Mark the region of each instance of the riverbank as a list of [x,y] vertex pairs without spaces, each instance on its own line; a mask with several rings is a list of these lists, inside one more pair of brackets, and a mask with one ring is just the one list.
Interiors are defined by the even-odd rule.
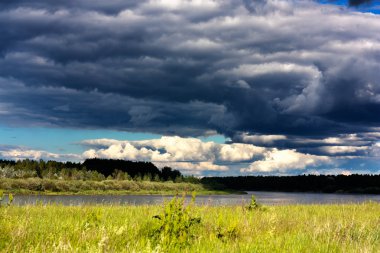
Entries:
[[[113,252],[162,252],[168,246],[171,252],[380,252],[380,221],[378,215],[380,211],[380,203],[366,203],[364,204],[334,205],[300,205],[261,207],[249,209],[244,206],[213,207],[209,206],[191,206],[183,211],[183,217],[187,217],[194,221],[183,244],[165,245],[172,242],[169,234],[157,234],[157,228],[163,225],[162,221],[164,209],[161,205],[151,206],[83,206],[79,207],[67,206],[13,206],[0,208],[0,252],[96,252],[100,251]],[[166,210],[170,209],[166,204]]]
[[196,192],[197,195],[228,194],[245,194],[241,191],[229,190],[214,190],[208,189],[201,184],[185,183],[175,183],[170,181],[164,182],[141,181],[125,180],[105,180],[101,181],[81,180],[60,180],[33,178],[28,178],[26,179],[0,179],[0,189],[7,193],[28,195],[26,194],[51,195],[125,195],[132,194],[137,195],[148,194],[171,195],[186,193]]

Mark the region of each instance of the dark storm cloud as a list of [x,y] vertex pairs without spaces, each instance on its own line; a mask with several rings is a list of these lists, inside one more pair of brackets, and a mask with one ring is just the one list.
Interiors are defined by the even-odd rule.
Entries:
[[[325,138],[342,134],[371,132],[379,125],[380,101],[378,71],[380,67],[380,24],[378,16],[350,12],[331,6],[320,7],[314,2],[294,3],[290,1],[240,1],[139,1],[23,1],[0,2],[0,121],[15,125],[20,124],[114,129],[132,131],[148,131],[163,134],[174,134],[184,136],[205,135],[218,132],[238,141],[235,137],[241,133],[292,136],[296,138]],[[285,147],[299,144],[286,140],[278,142]]]
[[110,0],[106,1],[80,0],[55,0],[54,3],[48,0],[43,1],[15,0],[2,0],[0,4],[1,9],[11,9],[17,6],[36,8],[42,8],[50,10],[58,10],[62,8],[80,9],[84,10],[88,10],[90,5],[90,9],[100,12],[111,14],[115,14],[126,8],[131,8],[136,6],[138,2],[133,0]]
[[352,6],[357,6],[365,4],[369,4],[373,2],[372,0],[349,0],[349,5]]
[[[215,133],[214,128],[222,121],[233,121],[233,116],[225,112],[225,106],[197,101],[191,101],[187,103],[178,103],[158,102],[150,100],[138,99],[113,93],[101,93],[97,91],[81,91],[59,87],[35,87],[31,90],[26,88],[23,84],[11,79],[0,79],[0,87],[7,87],[7,90],[0,89],[0,96],[2,100],[0,107],[2,121],[9,124],[18,125],[28,122],[29,126],[39,126],[117,129],[129,131],[138,131],[142,126],[144,130],[170,135],[178,134],[189,135],[198,135]],[[16,96],[19,101],[13,101]]]

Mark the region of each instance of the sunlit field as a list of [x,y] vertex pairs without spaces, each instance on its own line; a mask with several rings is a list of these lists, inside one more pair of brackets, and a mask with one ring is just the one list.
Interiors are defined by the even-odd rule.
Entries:
[[72,206],[47,205],[1,207],[0,234],[0,252],[7,252],[380,252],[380,203],[333,205],[258,206],[254,205],[227,206],[221,207],[184,205],[179,197],[163,205],[149,206]]

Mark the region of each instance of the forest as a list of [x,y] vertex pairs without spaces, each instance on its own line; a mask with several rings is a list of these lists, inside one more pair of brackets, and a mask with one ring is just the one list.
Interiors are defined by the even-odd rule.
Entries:
[[49,179],[82,180],[92,180],[99,181],[107,179],[147,181],[181,181],[184,177],[180,172],[169,167],[157,168],[152,162],[131,161],[107,159],[99,159],[95,158],[86,160],[82,163],[49,161],[40,160],[38,161],[28,159],[16,161],[8,160],[0,160],[0,178],[42,178]]
[[271,191],[294,192],[306,192],[343,193],[369,193],[380,194],[380,175],[359,175],[355,174],[353,175],[308,175],[286,176],[250,176],[228,177],[206,177],[201,179],[201,182],[206,185],[215,189],[222,189],[226,188],[234,190],[255,191]]

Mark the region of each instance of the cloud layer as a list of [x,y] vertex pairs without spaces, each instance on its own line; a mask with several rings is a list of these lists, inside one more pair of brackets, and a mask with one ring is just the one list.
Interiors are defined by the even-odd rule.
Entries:
[[[158,162],[179,162],[194,161],[203,166],[223,170],[225,165],[214,162],[251,160],[252,153],[262,153],[263,160],[251,161],[245,171],[272,171],[272,163],[277,164],[284,153],[290,160],[286,161],[281,158],[284,168],[304,169],[306,165],[323,163],[332,157],[374,157],[379,155],[378,143],[380,136],[380,84],[378,73],[380,66],[380,15],[356,12],[351,9],[311,1],[281,0],[254,1],[210,0],[189,0],[95,1],[81,0],[75,1],[17,0],[0,2],[0,122],[13,126],[36,126],[104,129],[151,132],[169,136],[193,137],[210,135],[218,133],[230,138],[235,144],[225,146],[215,153],[215,146],[190,139],[176,147],[203,149],[199,154],[171,150],[157,140],[150,144],[157,149],[142,148],[131,143],[112,144],[105,149],[96,149],[94,154],[115,156],[148,157]],[[236,143],[250,143],[242,148]],[[270,151],[257,151],[260,147]],[[119,149],[116,154],[111,148]]]
[[[141,141],[121,141],[106,139],[85,140],[81,143],[89,149],[83,153],[83,158],[103,158],[150,161],[160,166],[170,166],[189,174],[205,175],[211,172],[227,173],[232,173],[231,169],[231,165],[241,172],[285,172],[289,170],[303,170],[312,166],[316,167],[320,165],[332,164],[334,160],[326,156],[319,156],[300,153],[295,150],[279,150],[275,148],[267,148],[255,146],[251,144],[242,144],[238,143],[228,144],[220,144],[213,142],[204,142],[196,138],[183,138],[176,136],[171,137],[165,136],[163,138]],[[249,167],[245,167],[248,163]]]
[[139,1],[110,1],[100,4],[82,0],[75,4],[71,1],[59,1],[55,4],[48,1],[9,1],[0,4],[0,30],[2,37],[0,44],[0,119],[13,125],[23,123],[69,127],[108,128],[133,131],[139,130],[186,136],[218,132],[230,137],[237,132],[246,132],[273,135],[332,135],[362,131],[368,131],[369,127],[379,125],[380,100],[378,74],[380,59],[379,16],[352,12],[337,7],[310,2],[276,1],[269,0],[254,4],[249,1],[191,1],[187,0],[165,1],[161,0]]
[[27,159],[38,160],[42,159],[44,160],[48,160],[71,161],[77,161],[82,159],[82,155],[74,154],[59,154],[46,151],[42,150],[31,149],[26,147],[12,146],[8,146],[0,145],[0,159],[21,160]]

